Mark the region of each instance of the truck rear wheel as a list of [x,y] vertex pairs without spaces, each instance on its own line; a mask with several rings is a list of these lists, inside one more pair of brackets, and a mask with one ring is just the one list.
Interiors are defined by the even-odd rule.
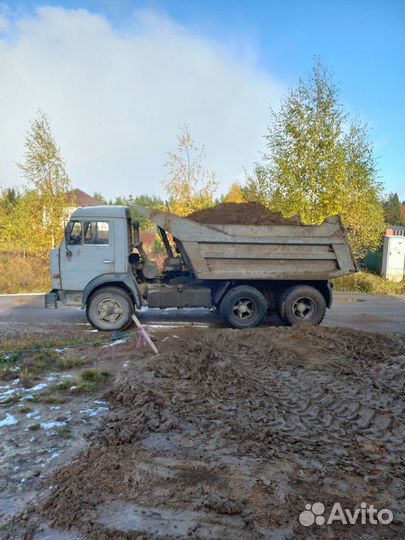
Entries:
[[267,311],[267,303],[262,293],[254,287],[248,286],[237,286],[229,291],[225,296],[221,304],[221,313],[232,327],[241,329],[254,327],[260,324],[265,316]]
[[129,326],[131,322],[131,318],[133,311],[133,305],[130,297],[124,290],[117,287],[104,287],[95,291],[90,297],[87,303],[86,310],[87,319],[94,328],[103,331],[107,331],[122,330]]
[[281,319],[289,325],[316,325],[321,323],[325,315],[326,309],[326,304],[325,299],[321,293],[312,286],[302,285],[298,285],[286,289],[280,296],[278,304],[278,312]]

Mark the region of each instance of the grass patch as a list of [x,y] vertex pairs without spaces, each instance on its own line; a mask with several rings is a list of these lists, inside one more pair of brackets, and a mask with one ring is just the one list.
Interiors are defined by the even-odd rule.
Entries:
[[37,424],[32,424],[26,428],[30,431],[37,431],[41,429],[41,424],[39,423],[35,423]]
[[85,370],[81,372],[80,377],[84,382],[90,382],[103,383],[108,379],[111,377],[111,373],[106,371],[90,370]]
[[16,363],[21,357],[21,353],[12,353],[8,354],[0,353],[0,365],[8,365]]
[[19,367],[18,369],[7,367],[4,367],[0,368],[0,380],[5,381],[10,381],[15,379],[19,377]]
[[34,385],[34,381],[36,377],[36,372],[26,365],[21,368],[21,369],[19,373],[19,378],[23,387],[28,388]]
[[71,387],[76,385],[77,384],[77,380],[71,379],[53,384],[50,387],[50,392],[63,392],[68,391],[72,388]]
[[66,356],[62,356],[57,360],[56,364],[58,368],[59,369],[63,371],[71,370],[72,369],[77,367],[81,367],[89,363],[89,361],[85,359],[73,357],[71,357],[64,355]]
[[381,276],[368,272],[358,272],[358,273],[340,277],[333,280],[334,290],[340,292],[356,293],[380,295],[400,295],[405,293],[405,279],[398,283],[387,280]]
[[[0,361],[3,357],[6,358],[7,362],[10,362],[9,358],[14,354],[20,355],[26,352],[37,353],[48,352],[43,349],[62,349],[69,346],[76,345],[81,345],[82,343],[86,343],[86,338],[82,337],[74,340],[66,338],[62,339],[53,337],[49,337],[38,340],[28,336],[15,339],[2,340],[1,344]],[[17,353],[6,354],[9,351],[20,351]]]
[[50,393],[58,393],[73,395],[80,395],[95,392],[105,385],[111,377],[111,373],[106,371],[90,370],[84,370],[77,378],[66,380],[55,384],[50,387]]
[[58,435],[66,439],[72,438],[73,435],[70,427],[68,426],[63,426],[57,429],[57,431]]
[[0,358],[0,380],[8,381],[19,378],[23,386],[27,388],[33,385],[43,374],[52,370],[67,371],[75,368],[82,367],[89,363],[89,360],[78,357],[76,351],[69,349],[60,353],[50,350],[44,350],[24,355],[20,353],[15,355],[4,353]]
[[49,272],[49,260],[42,258],[31,256],[24,257],[18,254],[3,254],[0,255],[0,293],[18,293],[45,292],[50,290],[51,286]]
[[32,408],[28,406],[23,406],[18,408],[17,412],[24,414],[26,414],[32,412]]

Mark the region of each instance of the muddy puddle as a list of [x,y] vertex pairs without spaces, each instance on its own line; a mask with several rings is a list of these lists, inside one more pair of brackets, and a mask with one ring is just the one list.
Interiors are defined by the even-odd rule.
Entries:
[[17,403],[5,406],[0,409],[0,525],[22,511],[26,504],[34,498],[44,478],[59,466],[69,460],[87,445],[85,435],[98,425],[109,410],[108,403],[93,396],[77,396],[73,399],[65,399],[56,405],[40,401],[42,394],[49,386],[50,382],[66,381],[67,377],[56,374],[45,377],[45,381],[30,388],[19,388],[17,383],[9,386],[1,395],[9,397],[18,394],[20,398]]
[[[388,337],[341,329],[319,327],[306,329],[270,328],[241,331],[217,329],[187,328],[153,332],[161,354],[154,356],[145,351],[134,354],[127,348],[127,361],[120,364],[115,383],[101,398],[111,410],[87,437],[87,442],[71,461],[43,478],[37,485],[38,495],[24,510],[24,516],[9,522],[0,534],[2,538],[122,540],[203,539],[219,540],[300,539],[402,539],[405,534],[404,516],[405,394],[405,349],[403,344]],[[328,512],[337,501],[345,508],[358,508],[362,502],[391,510],[394,518],[390,525],[359,523],[349,526],[337,523],[305,527],[298,520],[306,505],[321,501]]]

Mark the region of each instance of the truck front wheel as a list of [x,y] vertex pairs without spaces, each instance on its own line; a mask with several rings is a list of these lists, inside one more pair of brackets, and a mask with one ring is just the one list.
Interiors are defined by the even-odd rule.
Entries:
[[232,327],[242,329],[254,327],[260,324],[264,318],[267,312],[267,303],[262,293],[254,287],[248,286],[237,286],[230,290],[225,296],[221,304],[221,313]]
[[316,325],[321,323],[325,315],[326,309],[326,304],[324,296],[318,290],[311,286],[303,285],[298,285],[286,289],[280,296],[278,304],[278,312],[281,319],[286,323],[290,325]]
[[129,326],[131,322],[131,318],[133,311],[133,305],[130,297],[124,290],[117,287],[104,287],[95,291],[90,297],[87,303],[86,310],[87,319],[94,328],[101,331],[107,331],[122,330]]

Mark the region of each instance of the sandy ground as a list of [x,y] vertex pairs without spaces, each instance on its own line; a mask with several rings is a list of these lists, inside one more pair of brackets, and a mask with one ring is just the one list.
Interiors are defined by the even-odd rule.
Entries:
[[[401,539],[405,536],[404,512],[405,388],[405,348],[401,340],[351,330],[322,327],[303,329],[270,327],[239,332],[226,328],[152,328],[160,354],[155,356],[145,349],[135,349],[133,341],[96,351],[95,362],[116,366],[116,378],[103,395],[85,398],[102,403],[102,417],[86,430],[77,429],[77,443],[60,444],[58,465],[32,478],[30,502],[0,529],[0,538],[44,540],[115,539],[119,540],[206,539],[219,540],[252,539]],[[391,524],[315,525],[304,527],[298,519],[306,504],[320,502],[325,506],[325,517],[335,502],[351,510],[359,508],[362,502],[393,511],[394,519]],[[2,427],[2,437],[16,438],[25,449],[19,465],[29,470],[34,445],[11,425]],[[71,415],[81,425],[83,404],[72,399],[63,408],[64,417]],[[12,461],[2,490],[16,487],[11,472],[15,465]],[[42,435],[51,448],[51,440],[44,429]]]

